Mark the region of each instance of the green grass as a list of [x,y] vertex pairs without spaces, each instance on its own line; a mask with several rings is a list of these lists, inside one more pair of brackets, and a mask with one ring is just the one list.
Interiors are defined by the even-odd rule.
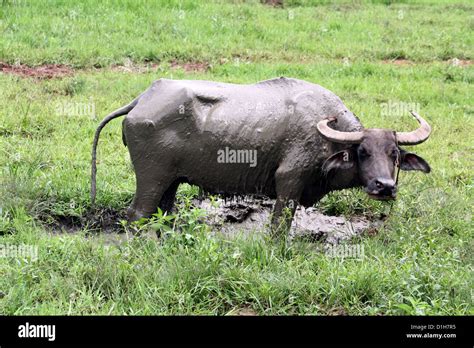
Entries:
[[[37,245],[39,260],[0,257],[0,314],[230,314],[246,308],[258,314],[449,314],[473,314],[473,151],[471,131],[474,125],[472,97],[473,66],[454,67],[444,61],[451,58],[472,59],[472,6],[467,2],[411,2],[386,5],[384,1],[369,4],[346,2],[314,6],[318,1],[291,1],[281,10],[256,3],[125,1],[115,3],[4,1],[0,7],[1,61],[34,65],[49,63],[66,64],[77,69],[73,76],[49,80],[37,80],[5,74],[0,75],[0,245]],[[328,213],[375,216],[390,212],[387,221],[377,232],[350,241],[364,246],[365,256],[362,260],[329,258],[316,243],[299,242],[287,246],[260,236],[228,238],[210,233],[198,220],[199,213],[185,205],[176,217],[182,231],[170,230],[158,241],[145,232],[140,236],[111,243],[108,234],[83,230],[75,234],[59,233],[39,221],[58,216],[84,216],[90,209],[89,196],[90,154],[93,133],[101,117],[132,100],[158,77],[202,79],[247,83],[282,75],[309,80],[334,91],[367,127],[386,127],[405,131],[415,126],[409,115],[381,116],[383,103],[417,103],[434,130],[429,141],[412,149],[425,158],[433,168],[432,174],[401,173],[399,198],[390,209],[382,203],[369,200],[358,190],[335,192],[318,204],[318,208]],[[133,196],[135,184],[128,153],[121,140],[121,121],[114,121],[103,131],[99,148],[98,207],[120,210],[126,207]],[[170,67],[172,61],[208,61],[212,67],[206,72],[188,72]],[[142,72],[124,73],[110,67],[130,61],[135,67],[158,62],[159,67]],[[60,105],[93,105],[97,119],[88,114],[58,112]],[[180,187],[180,202],[186,202],[195,192],[194,187]],[[383,61],[398,58],[408,59],[414,64],[398,66]],[[142,227],[144,231],[158,228],[160,220]]]
[[[81,67],[99,67],[122,63],[125,58],[140,62],[146,61],[191,60],[218,62],[221,58],[278,62],[283,60],[292,63],[333,59],[374,60],[404,58],[422,62],[455,58],[472,60],[474,43],[472,35],[473,23],[469,15],[474,9],[468,1],[456,3],[439,2],[433,6],[424,1],[386,5],[387,1],[378,1],[369,6],[348,1],[332,5],[312,7],[308,6],[299,7],[291,6],[281,9],[261,5],[256,1],[235,4],[222,1],[215,3],[188,1],[139,1],[101,2],[86,0],[73,5],[68,1],[36,1],[6,0],[1,9],[2,21],[0,25],[3,39],[2,58],[11,63],[19,61],[33,65],[44,63],[61,63]],[[293,1],[293,4],[301,3],[311,5],[312,1]]]

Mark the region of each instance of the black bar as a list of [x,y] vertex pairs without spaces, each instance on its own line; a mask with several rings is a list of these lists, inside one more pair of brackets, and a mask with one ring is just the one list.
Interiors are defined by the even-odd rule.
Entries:
[[[2,316],[0,320],[0,348],[7,348],[14,345],[27,345],[104,344],[190,344],[194,345],[203,344],[286,344],[290,345],[301,344],[405,344],[421,346],[447,345],[451,347],[462,345],[472,347],[473,340],[473,317],[417,317],[411,316],[399,317],[316,317],[312,316],[288,317],[211,317],[205,316],[183,317],[147,317],[91,316],[87,317],[15,316]],[[19,327],[27,323],[37,325],[55,325],[55,340],[50,342],[47,338],[19,338]],[[406,334],[420,334],[426,336],[419,338],[408,338]],[[432,334],[448,334],[457,336],[436,338]]]

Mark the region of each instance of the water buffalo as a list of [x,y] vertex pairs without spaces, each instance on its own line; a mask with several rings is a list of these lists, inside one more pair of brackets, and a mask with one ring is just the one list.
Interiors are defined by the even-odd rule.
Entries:
[[[111,119],[128,114],[123,122],[123,142],[128,147],[136,176],[136,193],[127,214],[130,221],[150,216],[160,208],[168,212],[173,205],[178,184],[185,182],[199,186],[206,192],[225,195],[262,195],[276,199],[271,226],[276,226],[281,222],[290,223],[297,205],[311,206],[330,191],[362,186],[370,197],[376,199],[392,199],[396,198],[398,169],[431,172],[428,163],[418,156],[402,149],[398,146],[420,144],[430,136],[431,128],[423,118],[411,112],[421,126],[413,132],[399,132],[383,129],[365,129],[357,118],[335,94],[318,85],[300,80],[282,77],[248,85],[201,81],[159,79],[132,102],[109,115],[98,126],[93,142],[91,200],[94,205],[96,190],[96,148],[101,130]],[[284,207],[289,207],[286,219],[280,219]],[[254,156],[253,163],[248,162],[249,154]]]

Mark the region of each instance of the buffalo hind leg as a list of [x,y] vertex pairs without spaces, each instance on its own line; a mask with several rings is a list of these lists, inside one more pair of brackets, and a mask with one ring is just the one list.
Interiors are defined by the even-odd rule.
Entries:
[[[169,172],[165,170],[160,170],[150,175],[150,173],[136,173],[136,192],[132,203],[127,213],[129,222],[137,221],[142,218],[147,218],[158,211],[157,209],[170,186],[174,183],[175,177],[170,176]],[[165,199],[164,205],[169,206],[169,199]]]

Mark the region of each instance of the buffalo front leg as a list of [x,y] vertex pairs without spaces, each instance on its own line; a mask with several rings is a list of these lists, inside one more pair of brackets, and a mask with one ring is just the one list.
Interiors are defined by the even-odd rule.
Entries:
[[296,209],[297,203],[295,200],[289,199],[283,197],[279,197],[276,201],[274,207],[272,215],[271,226],[271,231],[272,237],[278,238],[286,235],[289,231],[291,227],[292,220],[294,216]]
[[159,208],[164,212],[166,212],[170,213],[172,210],[174,206],[175,199],[177,190],[179,186],[179,181],[175,180],[167,189],[164,193],[159,204]]
[[301,195],[302,187],[300,176],[290,171],[282,170],[278,169],[275,175],[276,183],[276,188],[277,198],[273,210],[271,222],[271,231],[272,237],[278,238],[285,235],[289,232],[294,215]]

